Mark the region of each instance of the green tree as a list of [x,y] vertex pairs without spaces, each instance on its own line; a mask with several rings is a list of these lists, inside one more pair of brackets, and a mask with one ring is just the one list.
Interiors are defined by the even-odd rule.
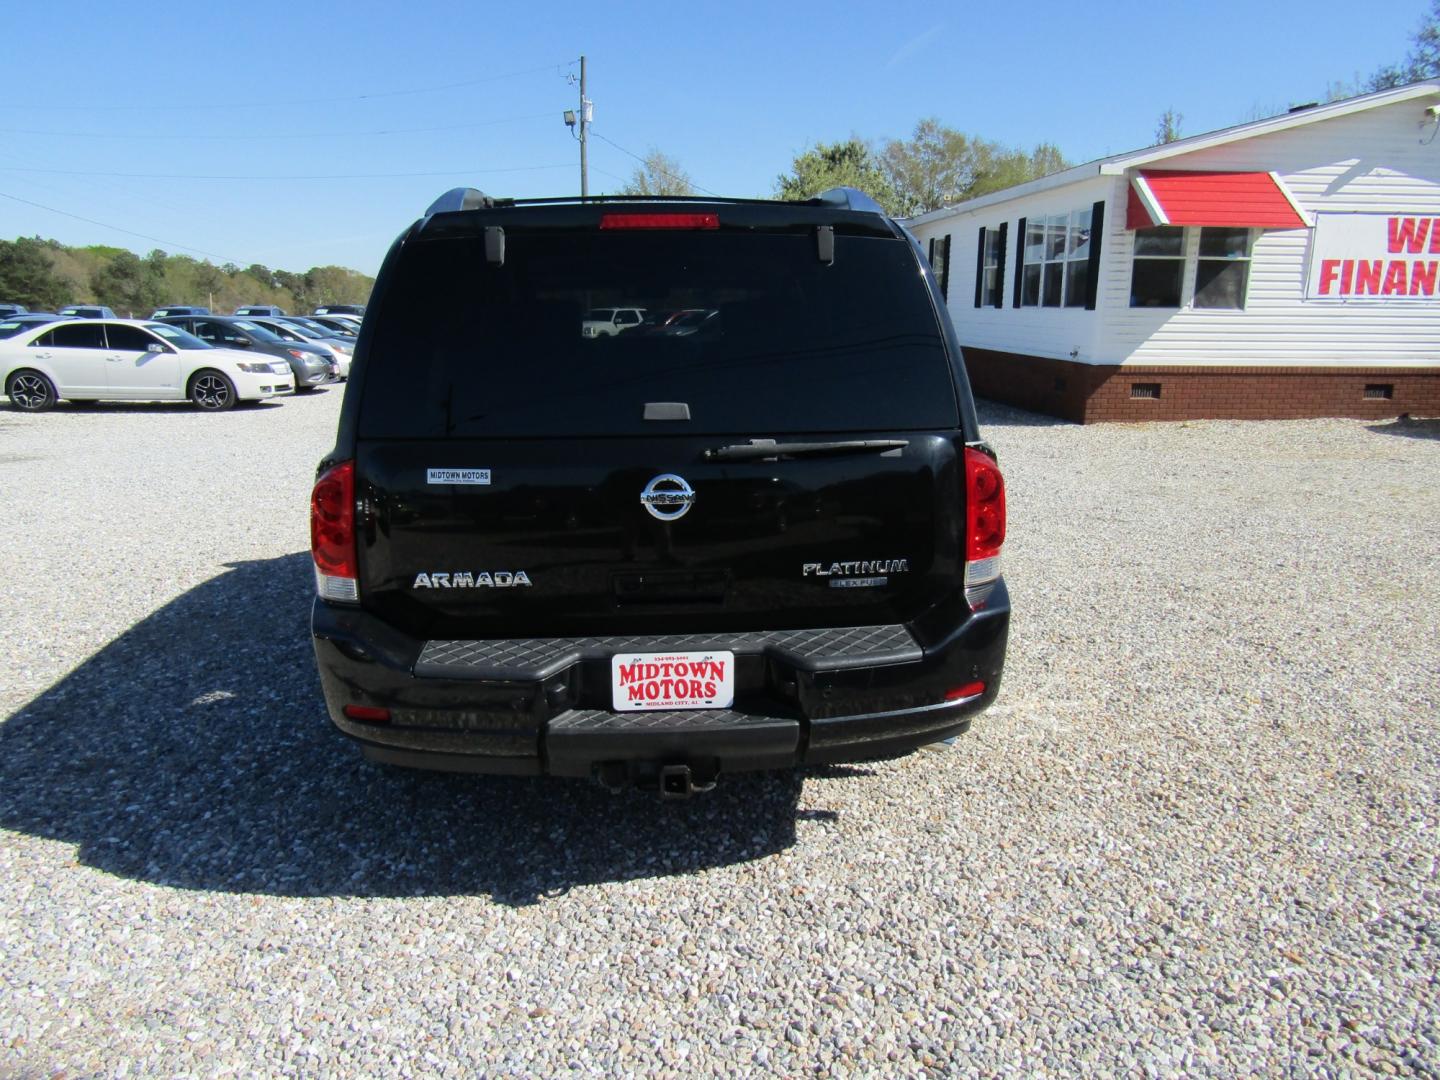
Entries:
[[1181,125],[1183,121],[1183,114],[1178,113],[1170,106],[1158,118],[1155,134],[1156,144],[1167,144],[1181,139]]
[[919,121],[910,140],[891,140],[885,143],[879,159],[900,214],[911,216],[1024,182],[1068,167],[1056,146],[1044,142],[1030,152],[1012,148],[944,126],[933,117]]
[[880,153],[880,163],[902,215],[913,216],[965,198],[975,179],[975,147],[963,133],[942,125],[935,117],[918,121],[910,140],[888,140]]
[[0,299],[21,304],[32,309],[53,309],[68,301],[69,286],[56,272],[44,241],[22,237],[14,241],[0,241]]
[[1371,76],[1366,86],[1369,91],[1382,90],[1440,76],[1440,0],[1431,0],[1430,8],[1411,38],[1411,50],[1403,61],[1382,67]]
[[974,179],[964,195],[971,198],[1017,185],[1068,168],[1069,164],[1054,144],[1046,143],[1039,144],[1030,152],[1017,149],[1006,150],[993,144],[980,143],[984,151],[978,154]]
[[121,251],[93,274],[91,285],[99,303],[113,308],[119,313],[148,314],[149,310],[164,301],[164,278],[152,261],[141,259],[132,252]]
[[863,141],[853,136],[848,142],[829,144],[819,143],[795,158],[790,172],[776,177],[776,192],[780,198],[788,200],[805,200],[836,186],[853,187],[871,196],[891,213],[899,213],[897,197],[878,161]]
[[690,196],[696,193],[691,179],[677,160],[655,148],[651,148],[640,165],[636,166],[629,181],[618,193],[625,195]]

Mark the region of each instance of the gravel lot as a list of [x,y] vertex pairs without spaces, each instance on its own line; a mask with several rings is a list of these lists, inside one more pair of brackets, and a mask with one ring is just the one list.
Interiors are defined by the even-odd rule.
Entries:
[[1440,1073],[1440,730],[1440,493],[1438,425],[1328,421],[1073,427],[993,406],[983,416],[1010,483],[1008,571],[1016,612],[1002,702],[956,744],[886,764],[732,779],[710,797],[676,805],[578,783],[424,775],[366,765],[324,720],[308,639],[309,572],[305,510],[314,462],[330,444],[339,392],[214,417],[171,406],[115,406],[0,417],[0,618],[0,1075],[344,1075],[815,1072],[1210,1075]]

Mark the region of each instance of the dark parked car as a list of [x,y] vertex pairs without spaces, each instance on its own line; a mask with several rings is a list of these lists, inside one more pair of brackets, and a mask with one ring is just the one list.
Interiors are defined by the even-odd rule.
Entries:
[[290,365],[294,375],[296,392],[307,392],[339,379],[338,366],[329,351],[307,343],[287,342],[257,324],[242,318],[208,315],[167,317],[159,321],[180,327],[216,347],[251,350],[285,359]]
[[207,315],[211,313],[207,307],[184,305],[171,305],[154,310],[151,316],[152,319],[163,318],[171,316],[196,315]]
[[237,308],[235,312],[236,317],[251,316],[281,316],[286,314],[283,308],[272,305],[250,305]]
[[35,312],[27,312],[22,314],[7,317],[0,321],[0,339],[9,338],[35,326],[70,318],[55,313]]
[[117,317],[112,309],[106,306],[88,305],[69,305],[59,309],[58,314],[74,318],[80,318],[95,319],[100,318],[113,319]]
[[315,307],[313,314],[320,316],[333,315],[351,315],[363,318],[365,311],[365,305],[337,304],[330,304]]
[[0,303],[0,318],[8,318],[17,315],[25,314],[29,311],[25,306],[14,303]]
[[349,318],[329,316],[309,316],[308,321],[319,325],[333,333],[352,338],[358,336],[359,324],[354,322]]
[[[366,318],[332,451],[322,460],[312,497],[313,637],[329,717],[374,760],[431,769],[592,777],[613,788],[638,784],[683,797],[730,772],[887,757],[963,733],[1000,688],[1011,607],[999,563],[1005,532],[1005,487],[992,450],[982,439],[958,343],[936,281],[912,236],[861,193],[841,188],[806,202],[611,199],[494,201],[467,189],[447,194],[391,246]],[[654,311],[719,312],[713,331],[683,335],[580,335],[588,311],[629,303]]]

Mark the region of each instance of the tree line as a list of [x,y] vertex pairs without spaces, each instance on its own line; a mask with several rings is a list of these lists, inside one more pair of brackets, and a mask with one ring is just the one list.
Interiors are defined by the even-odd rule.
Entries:
[[120,314],[146,315],[155,308],[170,303],[203,305],[221,313],[245,304],[275,304],[289,311],[308,311],[323,303],[366,303],[374,278],[339,266],[314,267],[304,273],[272,269],[258,263],[242,268],[230,263],[220,265],[156,249],[143,257],[122,248],[102,245],[70,247],[49,239],[21,237],[13,241],[0,240],[0,300],[19,303],[33,310],[53,310],[68,303],[93,303],[110,307]]
[[[1069,164],[1054,144],[1040,143],[1030,150],[1014,148],[951,128],[932,117],[919,120],[910,139],[889,139],[871,144],[856,136],[834,143],[819,142],[795,157],[788,171],[777,176],[771,195],[788,200],[803,200],[835,186],[850,186],[868,193],[894,216],[911,216],[1067,168]],[[619,194],[689,196],[697,194],[696,185],[677,160],[657,148],[649,151]]]

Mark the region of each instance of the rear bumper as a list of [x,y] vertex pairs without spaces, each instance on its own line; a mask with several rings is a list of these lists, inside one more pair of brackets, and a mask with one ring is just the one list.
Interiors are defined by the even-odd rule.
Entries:
[[[687,765],[699,776],[890,757],[962,733],[999,692],[1008,633],[1009,603],[1002,581],[984,612],[960,614],[952,623],[933,616],[910,627],[685,637],[736,653],[736,700],[731,709],[633,713],[610,710],[609,653],[645,651],[633,637],[615,639],[613,650],[600,638],[515,642],[516,648],[466,648],[500,643],[421,642],[362,611],[316,600],[312,617],[314,645],[329,716],[338,729],[361,743],[368,758],[400,765],[463,772],[573,776],[644,781],[665,766]],[[342,712],[347,705],[389,709],[388,722],[351,719]],[[979,681],[985,689],[946,701],[947,695]],[[677,648],[681,638],[654,638],[659,648]]]

